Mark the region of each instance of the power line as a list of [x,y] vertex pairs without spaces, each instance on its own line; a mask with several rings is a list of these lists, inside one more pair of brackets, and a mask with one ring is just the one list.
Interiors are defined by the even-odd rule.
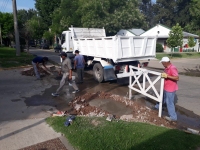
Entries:
[[4,12],[5,11],[8,4],[9,0],[4,0],[2,3],[1,8],[2,12]]
[[3,10],[6,0],[4,0],[3,2],[2,0],[1,7],[1,9],[3,13]]

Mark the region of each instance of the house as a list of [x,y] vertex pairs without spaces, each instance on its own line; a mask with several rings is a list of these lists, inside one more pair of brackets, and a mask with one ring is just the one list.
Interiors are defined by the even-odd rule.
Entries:
[[[168,47],[166,41],[169,37],[169,33],[171,30],[171,28],[169,28],[161,24],[157,24],[156,26],[148,30],[140,35],[141,36],[156,36],[156,35],[158,36],[157,43],[159,43],[163,46],[164,52],[171,52],[171,48]],[[174,51],[176,52],[181,51],[179,52],[186,51],[188,48],[188,37],[193,37],[196,43],[196,45],[195,46],[190,48],[191,49],[195,49],[193,50],[199,52],[199,36],[197,35],[186,32],[183,32],[183,43],[182,48],[175,48]]]
[[134,29],[121,29],[117,34],[117,35],[126,36],[138,36],[145,32],[143,29],[138,29],[132,28]]

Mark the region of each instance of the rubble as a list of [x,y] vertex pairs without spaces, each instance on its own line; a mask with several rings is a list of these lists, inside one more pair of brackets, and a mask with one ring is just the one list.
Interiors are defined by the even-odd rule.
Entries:
[[[167,121],[163,118],[158,117],[158,111],[150,109],[150,108],[138,102],[139,101],[130,100],[126,97],[123,97],[109,93],[101,92],[99,92],[95,93],[87,93],[81,96],[77,97],[70,103],[69,104],[73,110],[73,113],[80,116],[84,116],[93,117],[93,116],[100,117],[105,117],[109,121],[113,120],[108,116],[111,116],[115,115],[115,118],[116,119],[125,120],[123,121],[128,121],[143,122],[152,124],[160,126],[163,126],[171,128],[176,128],[176,123],[172,123],[168,121]],[[110,114],[110,113],[97,107],[91,106],[89,104],[90,101],[96,99],[100,99],[105,100],[107,99],[115,101],[122,103],[122,105],[126,105],[126,107],[130,107],[133,111],[132,110],[132,114],[128,114],[120,116],[118,116],[114,114]]]
[[[32,67],[28,67],[30,68],[26,68],[21,71],[22,76],[23,75],[30,76],[35,76],[34,68]],[[38,72],[39,70],[40,75],[45,75],[43,76],[48,75],[52,74],[52,73],[46,70],[42,67],[39,67]],[[51,71],[55,70],[55,66],[54,66],[50,65],[52,66],[47,66],[47,69],[48,67]]]

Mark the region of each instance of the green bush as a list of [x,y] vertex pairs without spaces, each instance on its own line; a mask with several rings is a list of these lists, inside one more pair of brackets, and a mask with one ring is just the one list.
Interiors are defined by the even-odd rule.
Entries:
[[156,52],[163,52],[163,48],[161,44],[157,43],[156,46]]

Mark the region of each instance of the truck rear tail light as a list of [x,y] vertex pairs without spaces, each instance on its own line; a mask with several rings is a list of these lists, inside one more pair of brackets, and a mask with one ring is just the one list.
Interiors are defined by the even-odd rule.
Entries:
[[142,62],[142,67],[147,67],[149,62],[144,62],[143,64]]
[[121,66],[117,65],[116,67],[115,65],[115,70],[120,71],[121,70]]

